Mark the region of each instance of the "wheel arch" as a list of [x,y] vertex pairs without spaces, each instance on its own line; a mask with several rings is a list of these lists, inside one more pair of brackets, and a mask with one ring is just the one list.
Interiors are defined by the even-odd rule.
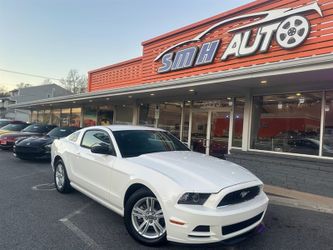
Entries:
[[156,194],[147,186],[141,183],[137,182],[138,183],[134,183],[129,186],[126,191],[124,197],[123,202],[123,206],[124,208],[126,204],[131,195],[137,191],[138,190],[142,188],[146,189],[153,193],[156,197]]

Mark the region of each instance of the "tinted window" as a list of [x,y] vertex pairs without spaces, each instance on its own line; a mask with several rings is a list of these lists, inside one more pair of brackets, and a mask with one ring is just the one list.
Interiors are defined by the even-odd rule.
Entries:
[[175,151],[190,151],[187,147],[171,134],[167,132],[162,131],[144,130],[129,130],[125,131],[117,131],[113,132],[119,148],[123,157],[135,157],[144,154],[152,153],[156,152]]
[[77,130],[77,128],[70,127],[66,127],[64,128],[55,128],[50,131],[47,135],[54,138],[60,138],[65,137],[69,135]]
[[22,132],[26,132],[41,133],[46,133],[48,132],[56,126],[42,125],[34,124],[36,125],[31,125],[27,127],[23,130],[22,131]]
[[111,146],[111,143],[109,135],[108,136],[107,132],[99,130],[88,130],[84,135],[81,144],[82,147],[91,148],[94,146],[101,144],[107,144]]
[[11,122],[9,121],[0,121],[0,128],[9,124]]
[[28,126],[28,124],[9,124],[5,126],[0,129],[11,131],[20,131]]

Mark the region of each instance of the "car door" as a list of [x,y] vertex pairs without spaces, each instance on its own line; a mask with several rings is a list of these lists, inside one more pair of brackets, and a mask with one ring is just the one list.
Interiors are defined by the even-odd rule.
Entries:
[[107,144],[110,148],[110,152],[115,152],[112,142],[109,135],[107,131],[99,129],[86,130],[83,136],[80,145],[80,149],[78,153],[77,162],[74,163],[72,169],[75,176],[76,184],[101,199],[107,202],[110,202],[110,198],[111,177],[112,167],[116,159],[116,155],[106,154],[102,154],[92,153],[91,150],[92,147],[100,144]]

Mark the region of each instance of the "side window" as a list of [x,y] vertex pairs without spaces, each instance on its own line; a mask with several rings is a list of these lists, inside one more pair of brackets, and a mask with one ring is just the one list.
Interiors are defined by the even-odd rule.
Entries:
[[100,144],[107,144],[113,151],[114,153],[114,149],[111,141],[109,136],[107,132],[100,130],[89,130],[87,131],[86,131],[83,137],[81,142],[81,146],[86,148],[90,149],[94,146]]
[[71,141],[74,142],[76,142],[77,141],[79,136],[80,132],[76,132],[72,134],[67,138]]

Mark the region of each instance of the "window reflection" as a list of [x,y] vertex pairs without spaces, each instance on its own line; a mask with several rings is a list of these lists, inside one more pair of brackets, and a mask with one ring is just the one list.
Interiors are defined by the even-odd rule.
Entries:
[[325,124],[324,128],[323,145],[323,156],[332,157],[333,157],[333,91],[326,93],[326,97],[325,114]]
[[244,111],[245,103],[245,99],[243,98],[235,98],[234,105],[234,114],[233,121],[234,119],[233,126],[233,133],[232,146],[235,147],[242,147],[242,141],[243,127]]
[[296,93],[294,94],[289,94],[265,96],[260,96],[254,97],[253,113],[252,116],[251,147],[254,149],[312,155],[319,155],[319,146],[321,115],[321,99],[322,93]]

